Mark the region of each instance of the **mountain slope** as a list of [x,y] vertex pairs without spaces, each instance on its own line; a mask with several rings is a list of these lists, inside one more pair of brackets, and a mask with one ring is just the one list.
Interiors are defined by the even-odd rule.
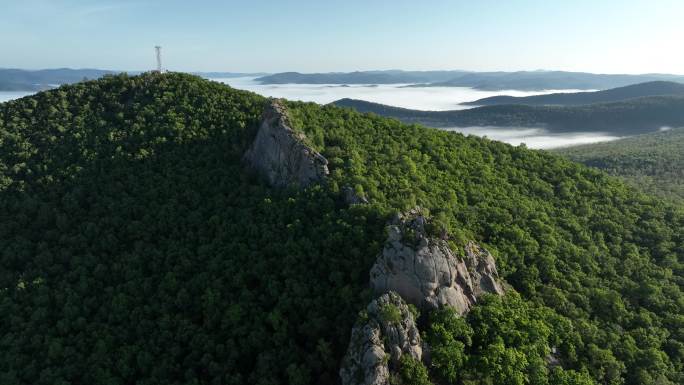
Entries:
[[643,83],[601,91],[572,93],[558,93],[542,95],[537,95],[525,97],[501,96],[496,96],[485,98],[470,102],[462,103],[463,105],[484,106],[510,104],[537,105],[581,105],[597,103],[615,102],[640,97],[669,95],[684,96],[684,84],[674,82],[660,81]]
[[[433,378],[449,378],[455,368],[458,382],[528,384],[605,384],[682,383],[684,370],[683,299],[684,216],[678,209],[641,194],[602,173],[550,154],[417,126],[339,108],[305,103],[287,103],[290,122],[330,162],[327,182],[302,189],[271,189],[243,166],[242,158],[255,136],[265,98],[183,74],[145,74],[137,77],[117,76],[64,87],[0,105],[0,309],[0,382],[6,384],[107,383],[228,384],[335,383],[357,313],[369,303],[369,270],[383,246],[386,222],[396,213],[420,205],[429,211],[455,248],[474,238],[493,252],[500,274],[515,290],[505,297],[482,300],[465,319],[441,313],[421,315],[430,342],[444,353],[428,371]],[[371,203],[348,206],[341,195],[347,185]],[[407,378],[425,378],[421,363],[409,362],[401,369]],[[544,360],[553,351],[563,367],[548,368]]]
[[341,99],[332,103],[338,106],[352,108],[360,112],[371,112],[382,116],[395,118],[407,123],[418,123],[433,127],[459,127],[482,126],[517,127],[543,127],[552,132],[589,132],[596,131],[624,135],[652,132],[666,126],[677,126],[684,125],[684,96],[653,96],[612,103],[605,103],[577,106],[549,106],[503,105],[487,106],[463,110],[445,111],[425,111],[400,108],[355,99]]
[[684,129],[680,128],[657,133],[622,139],[614,142],[579,146],[558,150],[556,152],[573,160],[594,167],[601,169],[613,175],[622,177],[635,187],[640,188],[652,194],[684,204]]

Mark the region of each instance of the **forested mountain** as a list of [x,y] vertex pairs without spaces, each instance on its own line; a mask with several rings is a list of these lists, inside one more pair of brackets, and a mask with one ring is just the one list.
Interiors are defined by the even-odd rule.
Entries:
[[571,159],[604,170],[610,174],[622,177],[630,184],[647,192],[676,202],[680,204],[684,203],[684,127],[656,133],[622,139],[614,142],[593,144],[573,147],[557,150],[558,153]]
[[667,95],[684,96],[684,84],[675,82],[661,81],[654,81],[606,90],[591,92],[565,93],[558,93],[523,97],[503,96],[496,96],[485,98],[470,102],[462,103],[464,105],[482,106],[512,104],[535,105],[581,105],[597,103],[615,102],[630,99],[651,96],[660,96]]
[[540,90],[581,89],[585,90],[606,89],[653,81],[671,81],[684,82],[684,76],[663,74],[627,75],[598,74],[558,71],[479,72],[459,71],[393,71],[361,71],[346,73],[310,73],[286,72],[266,76],[256,79],[263,84],[283,84],[290,83],[313,84],[389,84],[416,83],[415,87],[470,87],[482,90]]
[[594,131],[625,135],[653,132],[665,126],[684,126],[684,96],[652,96],[611,103],[602,103],[578,106],[548,106],[504,105],[486,106],[463,110],[441,111],[425,111],[400,108],[355,99],[341,99],[332,103],[338,106],[349,107],[361,112],[371,112],[382,116],[395,118],[407,123],[418,123],[433,127],[459,127],[482,126],[517,127],[543,127],[552,132],[590,132]]
[[0,91],[36,91],[48,89],[60,85],[73,83],[83,81],[84,78],[91,79],[95,79],[107,74],[112,74],[115,72],[95,69],[70,69],[66,68],[39,70],[5,69],[0,69]]
[[[684,383],[684,214],[681,209],[632,189],[613,177],[553,154],[414,125],[338,107],[283,101],[295,135],[327,159],[325,180],[302,188],[272,188],[244,164],[245,154],[253,146],[267,99],[190,75],[170,73],[108,76],[0,104],[0,355],[0,384],[333,384],[339,382],[340,363],[349,343],[353,323],[369,315],[362,311],[370,301],[369,270],[383,248],[388,220],[418,205],[431,213],[432,228],[455,253],[470,239],[491,251],[501,277],[510,287],[504,296],[484,296],[464,318],[449,309],[412,314],[433,350],[429,363],[403,358],[398,382],[405,384],[657,384]],[[395,307],[381,307],[379,316],[391,324],[400,315]],[[343,196],[348,187],[369,203],[348,204]]]

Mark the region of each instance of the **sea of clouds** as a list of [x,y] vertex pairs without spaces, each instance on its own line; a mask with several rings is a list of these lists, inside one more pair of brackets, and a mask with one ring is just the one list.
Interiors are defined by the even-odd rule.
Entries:
[[[265,96],[286,98],[292,100],[307,101],[326,104],[342,98],[359,99],[399,107],[422,110],[453,110],[471,108],[460,103],[498,95],[525,96],[559,92],[575,92],[579,90],[551,90],[532,92],[514,90],[494,91],[483,91],[465,87],[406,87],[402,84],[384,85],[369,85],[295,84],[262,85],[251,78],[225,78],[223,79],[212,79],[229,85],[235,88],[252,91]],[[460,132],[467,135],[475,135],[516,145],[523,143],[529,148],[542,149],[549,149],[567,146],[614,140],[620,137],[598,133],[584,132],[555,134],[540,128],[518,127],[452,127],[445,130]]]
[[319,84],[260,84],[251,77],[241,77],[237,78],[220,78],[212,79],[229,85],[235,88],[252,91],[265,96],[286,98],[292,100],[315,102],[321,104],[327,104],[339,99],[346,98],[357,99],[399,107],[420,110],[453,110],[471,108],[473,106],[464,106],[459,103],[467,102],[498,95],[526,96],[559,92],[578,92],[578,90],[550,90],[531,92],[514,90],[494,91],[483,91],[465,87],[406,87],[407,84],[356,85]]
[[[342,98],[359,99],[399,107],[422,110],[451,110],[473,108],[459,104],[482,98],[499,95],[525,96],[557,92],[574,92],[578,90],[550,90],[539,92],[530,92],[513,90],[495,91],[484,91],[463,87],[406,87],[402,84],[388,85],[343,85],[294,84],[262,85],[255,81],[253,77],[230,78],[212,79],[229,85],[235,88],[252,91],[265,96],[286,98],[292,100],[307,101],[326,104]],[[620,139],[619,137],[598,133],[579,132],[558,134],[550,133],[540,128],[518,127],[452,127],[445,130],[460,132],[467,135],[475,135],[516,145],[523,143],[529,148],[546,149]],[[0,103],[32,94],[32,92],[0,92]]]
[[19,91],[0,91],[0,103],[16,99],[33,94],[33,92]]
[[550,149],[592,143],[610,141],[620,139],[620,137],[603,133],[583,132],[559,133],[552,133],[547,131],[542,128],[516,127],[498,127],[490,126],[486,127],[481,126],[477,127],[458,127],[444,128],[445,130],[459,132],[465,135],[474,135],[508,143],[514,145],[519,145],[524,143],[528,148],[539,149]]

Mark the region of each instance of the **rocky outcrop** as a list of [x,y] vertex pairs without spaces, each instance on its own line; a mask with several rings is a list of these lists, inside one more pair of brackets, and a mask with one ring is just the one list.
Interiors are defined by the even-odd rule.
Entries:
[[397,293],[390,292],[382,295],[368,305],[365,315],[359,319],[352,330],[349,348],[343,360],[340,372],[342,385],[389,385],[390,372],[397,369],[402,355],[407,354],[417,360],[421,360],[422,356],[421,338],[413,316],[404,300]]
[[391,291],[398,293],[403,299],[423,309],[434,309],[444,306],[452,306],[459,314],[465,314],[483,293],[503,294],[503,288],[499,280],[494,259],[490,253],[473,242],[468,242],[463,251],[464,257],[457,256],[448,246],[445,233],[439,237],[430,236],[427,231],[429,220],[420,209],[414,209],[407,213],[396,217],[388,227],[388,236],[383,250],[371,270],[371,285],[375,294],[379,295]]
[[342,189],[343,196],[345,201],[348,205],[361,204],[368,204],[369,202],[367,198],[361,195],[357,194],[354,188],[350,186],[344,186]]
[[292,129],[286,114],[285,106],[278,100],[272,100],[265,108],[260,126],[253,143],[243,158],[247,165],[262,175],[272,187],[284,187],[292,185],[299,187],[305,187],[313,183],[322,181],[328,174],[327,160],[304,142],[305,136],[301,133],[296,132]]

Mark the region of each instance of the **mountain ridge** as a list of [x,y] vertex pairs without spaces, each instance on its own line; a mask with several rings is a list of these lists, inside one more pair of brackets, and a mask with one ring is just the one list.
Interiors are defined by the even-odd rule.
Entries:
[[663,81],[652,81],[654,82],[640,83],[602,91],[571,93],[557,93],[522,97],[518,97],[503,95],[484,98],[469,102],[460,103],[463,105],[476,106],[483,106],[509,104],[540,105],[581,105],[599,103],[614,102],[643,97],[652,96],[664,96],[669,95],[684,96],[684,84],[675,82]]
[[[325,181],[300,188],[271,188],[244,166],[243,158],[257,136],[267,98],[189,75],[148,73],[137,76],[119,75],[70,85],[0,104],[0,305],[6,317],[0,317],[0,382],[9,384],[112,383],[336,384],[340,381],[339,371],[355,323],[376,317],[391,325],[413,316],[432,349],[431,362],[399,359],[397,373],[404,380],[417,377],[441,383],[506,383],[512,379],[537,385],[680,383],[683,378],[682,294],[684,214],[680,208],[640,193],[603,173],[548,153],[400,122],[333,106],[285,101],[289,125],[329,162]],[[369,274],[388,237],[387,220],[419,205],[430,218],[423,230],[460,258],[470,239],[491,253],[499,276],[511,286],[504,296],[483,295],[463,318],[449,307],[419,314],[386,305],[370,316],[362,312],[373,299]],[[406,226],[401,245],[421,248],[426,240]],[[343,194],[348,185],[368,203],[349,204]]]
[[673,81],[684,82],[684,75],[656,74],[631,75],[623,74],[600,74],[558,71],[481,72],[459,71],[358,71],[343,73],[303,73],[293,72],[279,73],[255,79],[263,84],[285,84],[289,83],[304,84],[396,84],[415,83],[405,87],[470,87],[475,89],[492,91],[509,90],[524,90],[529,91],[571,89],[582,89],[589,90],[613,88],[651,81]]
[[331,103],[338,106],[352,108],[360,112],[377,114],[382,116],[395,118],[407,123],[418,123],[433,127],[460,127],[483,126],[508,127],[532,127],[543,128],[551,132],[603,132],[624,135],[631,135],[641,133],[654,132],[665,126],[677,126],[684,125],[684,96],[650,96],[609,103],[600,103],[588,105],[570,106],[499,105],[485,106],[461,110],[439,111],[422,111],[384,105],[367,101],[351,99],[341,99]]

